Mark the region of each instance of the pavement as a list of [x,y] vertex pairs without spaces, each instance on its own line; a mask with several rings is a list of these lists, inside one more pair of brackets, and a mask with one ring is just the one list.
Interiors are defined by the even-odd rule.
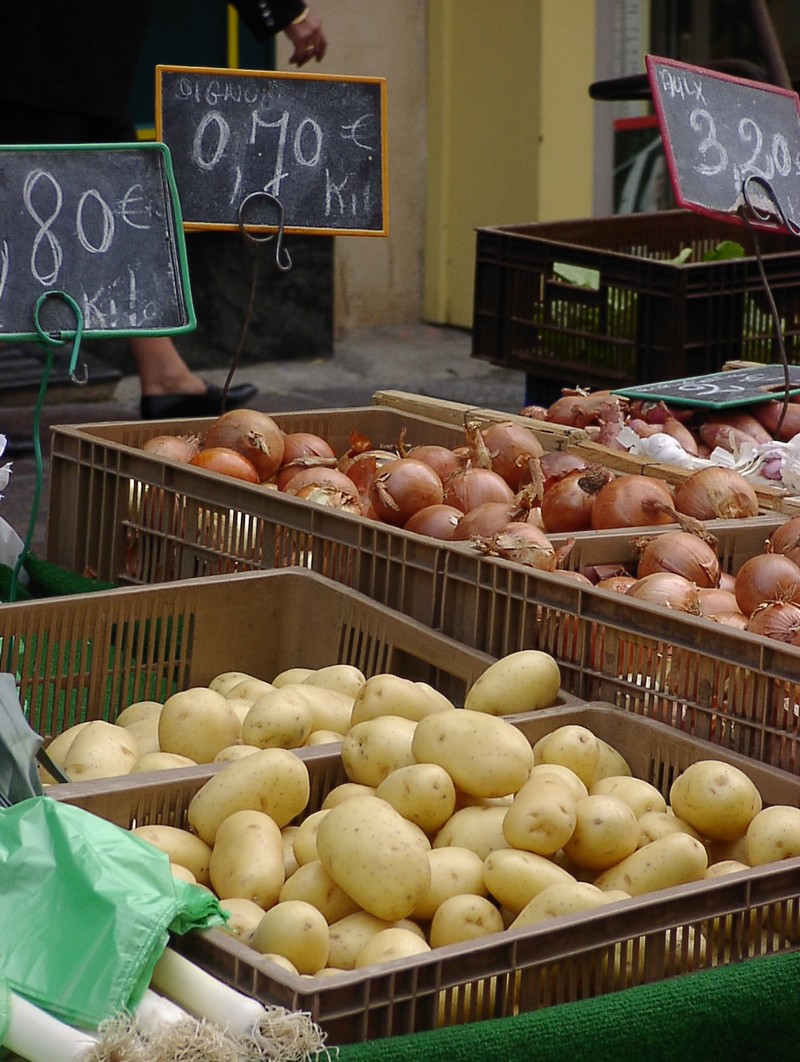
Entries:
[[[336,341],[332,357],[247,364],[236,371],[235,383],[252,382],[258,387],[258,395],[247,405],[265,412],[342,408],[370,405],[375,391],[389,389],[517,413],[525,403],[525,378],[521,372],[498,368],[471,356],[471,332],[421,323],[356,330]],[[0,501],[0,516],[11,525],[34,553],[44,555],[48,487],[50,428],[55,425],[139,420],[139,389],[137,376],[93,380],[91,371],[85,387],[63,378],[50,386],[42,409],[39,428],[42,457],[41,473],[33,453],[0,457],[0,466],[11,459],[11,477]],[[13,439],[32,440],[34,432],[33,413],[38,389],[0,393],[0,432]],[[223,386],[228,375],[227,367],[202,372],[211,381]]]

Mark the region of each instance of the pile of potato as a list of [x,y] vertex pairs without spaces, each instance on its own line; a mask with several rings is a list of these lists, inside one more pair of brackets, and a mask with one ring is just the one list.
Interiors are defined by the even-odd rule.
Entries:
[[[196,686],[176,693],[163,702],[144,700],[127,706],[113,723],[100,720],[86,720],[63,731],[46,747],[51,760],[74,782],[234,760],[265,748],[296,749],[342,741],[353,725],[373,714],[421,714],[433,707],[454,707],[451,701],[428,684],[386,673],[367,679],[358,667],[342,663],[317,668],[291,667],[267,681],[237,670],[218,674],[206,687]],[[489,676],[488,696],[503,714],[546,708],[555,703],[560,689],[560,671],[554,659],[541,651],[525,651],[508,656],[505,667]],[[473,706],[486,697],[486,681],[479,678],[469,695]],[[56,780],[40,767],[42,781],[49,784]]]
[[487,686],[494,693],[523,661],[504,659],[489,667],[471,705],[460,711],[432,699],[401,714],[395,700],[392,714],[366,711],[342,739],[341,762],[347,781],[331,789],[318,809],[309,807],[310,779],[305,761],[283,749],[262,749],[225,766],[198,789],[188,807],[186,829],[158,825],[140,826],[133,831],[168,854],[175,873],[214,890],[231,917],[226,930],[285,968],[304,975],[321,976],[387,962],[670,887],[800,854],[800,809],[792,806],[763,807],[761,795],[746,773],[720,760],[703,759],[690,766],[673,781],[668,801],[654,785],[633,775],[624,755],[585,726],[558,722],[532,746],[520,728],[490,710]]

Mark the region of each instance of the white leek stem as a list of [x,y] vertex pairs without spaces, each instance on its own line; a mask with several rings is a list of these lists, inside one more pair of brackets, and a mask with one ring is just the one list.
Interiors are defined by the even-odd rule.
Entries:
[[166,1025],[173,1025],[186,1020],[192,1020],[185,1010],[166,997],[155,992],[151,989],[147,989],[141,1001],[134,1011],[134,1018],[136,1025],[144,1035],[150,1038],[157,1037],[159,1029]]
[[250,1036],[254,1028],[267,1012],[263,1005],[225,984],[170,948],[166,948],[155,967],[151,982],[152,987],[197,1016],[208,1020],[236,1035]]
[[74,1028],[11,991],[9,997],[10,1001],[8,1029],[3,1040],[3,1046],[30,1062],[78,1062],[88,1049],[97,1044],[98,1040],[92,1033]]

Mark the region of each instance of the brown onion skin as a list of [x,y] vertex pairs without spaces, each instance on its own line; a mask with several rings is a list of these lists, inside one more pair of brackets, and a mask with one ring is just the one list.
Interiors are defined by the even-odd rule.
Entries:
[[512,519],[513,503],[509,504],[505,502],[486,502],[477,506],[466,513],[461,513],[461,519],[453,536],[453,541],[468,541],[477,536],[490,536],[504,528]]
[[541,502],[541,511],[542,523],[547,533],[571,533],[592,529],[592,515],[599,484],[605,479],[609,480],[614,477],[610,471],[598,481],[596,476],[591,476],[587,469],[575,469],[568,472],[555,481],[545,486]]
[[199,450],[199,437],[192,436],[158,435],[150,438],[142,445],[143,451],[181,463],[189,463]]
[[676,610],[689,612],[696,615],[700,613],[697,587],[682,576],[667,572],[656,572],[640,578],[627,590],[627,595],[636,599]]
[[699,520],[720,519],[739,519],[758,515],[759,509],[758,499],[752,486],[739,472],[719,466],[709,466],[694,472],[675,488],[675,509],[681,513]]
[[313,433],[299,431],[284,433],[284,450],[282,464],[287,464],[300,458],[309,457],[335,458],[335,452],[327,440]]
[[787,556],[796,563],[800,563],[800,516],[795,516],[786,521],[773,531],[769,538],[769,551]]
[[450,477],[444,487],[443,502],[450,504],[466,513],[480,504],[490,501],[499,501],[511,504],[514,499],[514,492],[500,475],[492,470],[478,467],[470,467],[461,470]]
[[674,516],[660,509],[659,505],[671,507],[673,503],[672,491],[666,483],[646,476],[630,475],[620,475],[609,481],[596,495],[592,511],[592,529],[596,530],[643,526],[654,526],[676,522]]
[[443,489],[441,481],[435,471],[428,465],[410,458],[400,458],[382,467],[370,486],[369,494],[371,506],[380,521],[401,527],[419,510],[433,504],[443,504]]
[[800,633],[800,605],[792,602],[775,601],[764,604],[756,608],[748,619],[746,628],[748,632],[760,635],[789,644],[794,644],[794,640]]
[[636,581],[636,577],[623,575],[617,575],[608,577],[599,581],[595,586],[599,589],[608,590],[617,593],[625,594]]
[[772,438],[776,438],[780,441],[787,442],[800,432],[800,405],[791,401],[787,404],[786,412],[779,431],[776,436],[777,427],[783,410],[783,401],[772,400],[767,402],[760,403],[753,407],[753,415],[764,427]]
[[284,433],[270,415],[251,409],[243,408],[228,411],[219,416],[210,426],[202,441],[203,449],[220,446],[233,449],[244,455],[254,466],[261,482],[271,479],[282,463],[284,451]]
[[284,492],[291,495],[296,495],[307,486],[320,486],[333,488],[349,496],[361,506],[361,499],[355,484],[342,472],[336,468],[328,468],[321,465],[300,470],[289,482]]
[[340,463],[340,469],[355,485],[358,491],[365,509],[369,506],[371,485],[375,477],[384,466],[398,459],[398,455],[391,451],[379,449],[370,449],[361,452],[349,458],[344,466]]
[[667,571],[683,575],[699,587],[706,588],[717,587],[719,583],[720,569],[718,557],[713,548],[696,535],[687,531],[677,530],[655,536],[646,543],[640,555],[637,567],[637,575],[641,577],[656,571]]
[[789,558],[781,554],[764,553],[754,556],[743,563],[736,574],[735,589],[735,596],[740,609],[747,616],[751,616],[758,606],[773,601],[790,601],[800,604],[800,567]]
[[439,503],[431,505],[419,510],[410,517],[404,526],[405,530],[427,535],[438,540],[447,541],[453,540],[454,534],[463,515],[461,511],[451,506]]
[[544,452],[543,447],[532,431],[524,426],[508,421],[501,421],[489,425],[483,429],[483,440],[491,456],[491,466],[508,484],[514,492],[519,490],[530,460],[539,459]]
[[566,451],[553,450],[543,454],[539,461],[545,488],[553,481],[575,469],[585,469],[588,465],[588,461],[584,458]]
[[746,622],[746,617],[739,610],[735,595],[732,591],[723,590],[718,587],[700,587],[698,594],[701,615],[708,617],[722,613],[739,612]]
[[535,525],[512,521],[488,539],[476,540],[476,544],[486,553],[549,572],[555,571],[557,564],[555,549],[545,533]]
[[442,445],[430,444],[422,444],[409,450],[405,456],[422,462],[429,465],[437,474],[443,483],[453,474],[465,466],[466,460],[464,455]]
[[255,484],[259,483],[259,475],[252,463],[243,454],[229,447],[216,446],[205,447],[192,457],[188,464],[196,467]]

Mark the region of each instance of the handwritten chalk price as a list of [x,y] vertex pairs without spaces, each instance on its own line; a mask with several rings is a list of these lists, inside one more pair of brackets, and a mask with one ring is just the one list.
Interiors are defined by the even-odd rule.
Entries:
[[[38,338],[34,325],[34,305],[47,290],[65,291],[81,309],[84,335],[151,333],[167,334],[195,327],[188,287],[182,230],[175,213],[176,191],[169,175],[168,154],[162,145],[117,145],[99,148],[72,146],[0,149],[0,333],[17,338]],[[74,330],[75,320],[64,304],[54,303],[43,310],[42,323],[53,333]]]
[[677,205],[711,214],[724,214],[735,220],[745,203],[745,184],[753,184],[752,204],[772,218],[764,218],[764,227],[775,228],[776,202],[790,221],[800,222],[800,97],[787,90],[706,70],[669,59],[646,56],[646,64]]

